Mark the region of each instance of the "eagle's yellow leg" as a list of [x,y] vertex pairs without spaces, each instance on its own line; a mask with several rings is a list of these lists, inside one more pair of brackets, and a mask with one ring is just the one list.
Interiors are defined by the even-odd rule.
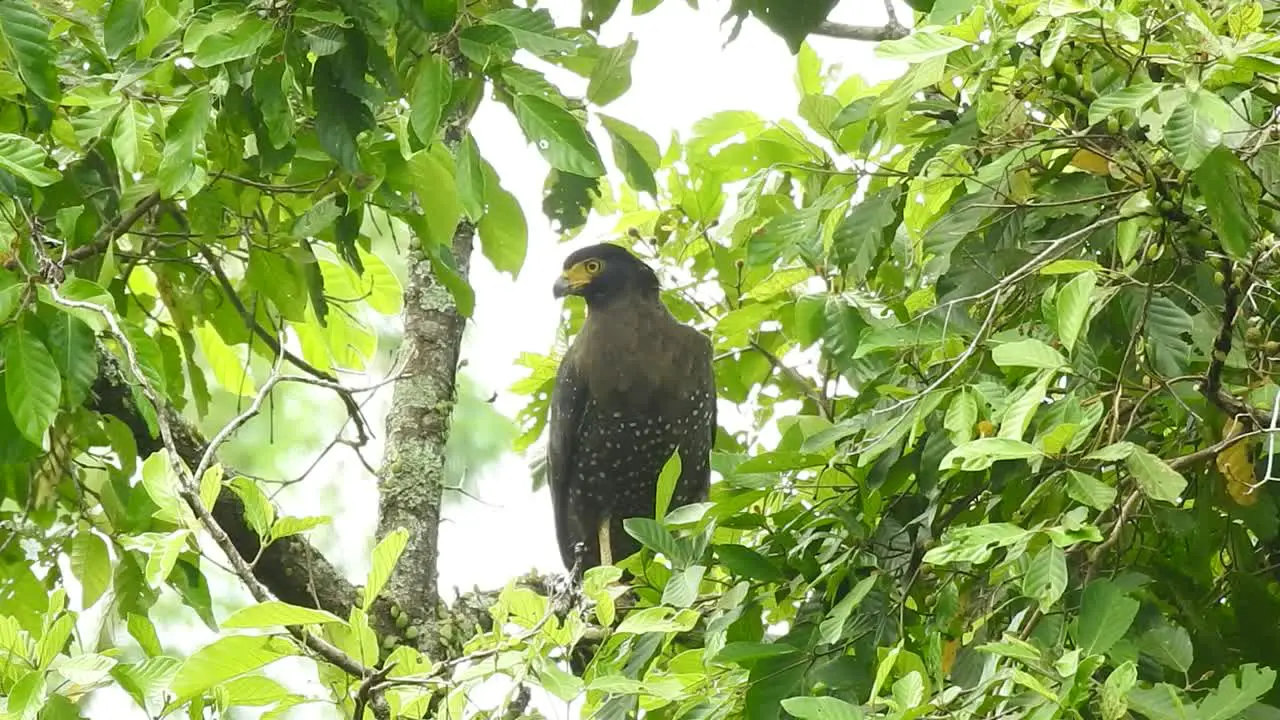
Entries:
[[601,565],[612,565],[610,534],[611,524],[609,516],[606,516],[601,519],[598,530],[598,540],[600,551],[600,561]]

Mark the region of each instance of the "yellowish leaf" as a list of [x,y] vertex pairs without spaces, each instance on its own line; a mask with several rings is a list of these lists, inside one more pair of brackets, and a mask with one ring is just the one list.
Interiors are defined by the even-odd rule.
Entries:
[[[1250,441],[1242,440],[1229,446],[1218,454],[1215,459],[1216,466],[1225,479],[1227,492],[1236,503],[1242,506],[1252,506],[1257,502],[1258,496],[1253,487],[1254,479],[1254,471],[1249,452]],[[1233,418],[1227,421],[1223,430],[1224,440],[1240,434],[1243,426]]]
[[1072,159],[1071,164],[1076,167],[1087,172],[1098,175],[1107,176],[1110,174],[1110,168],[1109,161],[1105,158],[1088,150],[1077,150]]

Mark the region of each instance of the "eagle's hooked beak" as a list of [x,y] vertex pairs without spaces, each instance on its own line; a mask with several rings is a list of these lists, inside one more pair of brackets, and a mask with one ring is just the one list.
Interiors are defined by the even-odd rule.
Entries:
[[584,264],[580,263],[566,270],[558,277],[553,286],[553,297],[558,299],[568,295],[578,295],[592,280],[591,274],[586,271]]

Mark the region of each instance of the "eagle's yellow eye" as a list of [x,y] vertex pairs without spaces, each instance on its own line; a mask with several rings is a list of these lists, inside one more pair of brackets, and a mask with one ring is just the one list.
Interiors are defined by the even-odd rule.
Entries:
[[597,260],[587,260],[584,265],[586,271],[593,275],[598,274],[602,268],[602,263]]

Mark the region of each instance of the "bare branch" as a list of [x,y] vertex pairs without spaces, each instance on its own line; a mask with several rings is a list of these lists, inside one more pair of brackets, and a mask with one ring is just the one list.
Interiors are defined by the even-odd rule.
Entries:
[[909,30],[897,22],[891,11],[890,22],[880,26],[859,26],[827,21],[823,21],[811,34],[836,38],[867,42],[877,42],[898,39],[905,37],[909,34]]

